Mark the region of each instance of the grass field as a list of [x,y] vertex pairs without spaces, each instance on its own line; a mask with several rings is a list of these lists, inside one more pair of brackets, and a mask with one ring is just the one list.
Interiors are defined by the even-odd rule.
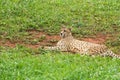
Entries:
[[[94,0],[0,0],[0,80],[120,80],[120,60],[107,57],[105,58],[97,56],[95,58],[88,56],[74,55],[69,53],[65,53],[54,51],[46,51],[39,49],[33,49],[23,46],[22,47],[19,43],[15,48],[8,47],[1,45],[6,43],[6,41],[10,41],[12,43],[20,42],[24,43],[28,43],[29,39],[30,37],[31,39],[31,34],[28,33],[29,30],[35,30],[41,32],[43,32],[50,35],[58,35],[61,25],[65,25],[67,27],[71,27],[72,25],[72,31],[73,35],[77,38],[85,38],[94,37],[99,34],[106,35],[110,35],[110,37],[106,40],[104,44],[106,45],[117,54],[120,54],[120,7],[120,0],[98,0],[100,1]],[[45,39],[42,36],[39,40],[35,39],[31,42],[28,44],[33,44],[37,43],[41,39]]]
[[17,47],[11,50],[11,49],[6,52],[4,50],[0,57],[0,76],[1,80],[119,80],[120,78],[120,61],[119,59],[105,58],[97,56],[93,58],[94,57],[85,56],[81,56],[77,54],[76,55],[67,53],[63,53],[55,51],[53,52],[45,51],[43,52],[42,50],[42,54],[31,55],[28,49],[21,46],[18,46],[18,49]]

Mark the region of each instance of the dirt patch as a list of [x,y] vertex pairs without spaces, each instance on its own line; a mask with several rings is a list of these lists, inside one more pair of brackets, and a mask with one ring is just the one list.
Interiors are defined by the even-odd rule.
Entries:
[[[41,46],[52,46],[56,45],[56,43],[60,40],[60,36],[58,35],[49,35],[43,32],[38,31],[34,30],[28,31],[29,34],[28,39],[27,37],[25,41],[13,42],[12,42],[8,40],[4,41],[5,40],[0,40],[0,46],[5,46],[13,48],[18,44],[31,48],[37,48]],[[79,39],[81,40],[91,42],[93,43],[104,44],[104,42],[110,37],[108,35],[104,36],[106,35],[99,34],[93,37]]]
[[41,46],[51,46],[55,45],[58,41],[59,39],[60,41],[60,36],[58,35],[49,35],[43,32],[38,31],[34,30],[29,30],[31,31],[27,31],[29,35],[29,37],[28,35],[25,41],[20,41],[16,42],[15,40],[15,42],[8,40],[0,40],[0,46],[11,47],[12,48],[16,47],[17,43],[18,44],[31,48],[37,48]]
[[104,44],[106,41],[108,39],[112,36],[110,35],[97,34],[97,35],[87,38],[82,38],[83,41],[86,41],[99,44]]

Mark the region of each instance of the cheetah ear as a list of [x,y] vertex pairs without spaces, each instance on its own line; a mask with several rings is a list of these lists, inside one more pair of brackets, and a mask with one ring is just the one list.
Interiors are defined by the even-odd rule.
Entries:
[[71,32],[71,28],[67,28],[70,30]]
[[71,31],[72,30],[72,26],[69,28],[67,28]]
[[65,26],[65,25],[62,25],[61,29],[67,28]]

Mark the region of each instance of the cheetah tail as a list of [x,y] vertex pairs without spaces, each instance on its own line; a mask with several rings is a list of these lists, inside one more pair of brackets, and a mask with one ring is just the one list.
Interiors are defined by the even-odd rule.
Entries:
[[107,56],[120,59],[120,55],[114,53],[110,50],[107,50],[104,54],[103,52],[103,56]]

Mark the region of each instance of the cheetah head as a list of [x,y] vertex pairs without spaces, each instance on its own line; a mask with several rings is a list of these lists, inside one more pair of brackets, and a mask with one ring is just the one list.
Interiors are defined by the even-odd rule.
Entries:
[[62,27],[61,30],[60,34],[61,38],[64,38],[72,36],[71,29],[71,28]]

